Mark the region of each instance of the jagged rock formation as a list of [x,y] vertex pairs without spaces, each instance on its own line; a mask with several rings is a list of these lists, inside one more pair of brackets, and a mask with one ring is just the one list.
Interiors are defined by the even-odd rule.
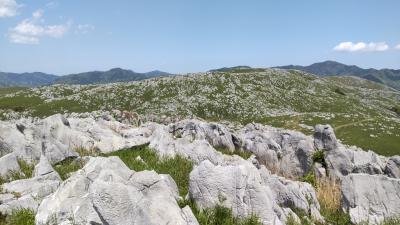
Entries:
[[[108,115],[97,118],[89,115],[85,118],[71,117],[56,115],[40,120],[0,121],[0,163],[0,173],[19,169],[17,159],[38,161],[33,178],[19,180],[4,184],[0,196],[0,212],[9,213],[14,207],[25,207],[37,211],[36,219],[37,225],[54,219],[61,224],[67,224],[72,220],[85,224],[164,224],[167,220],[174,224],[198,224],[189,207],[179,208],[177,201],[185,196],[179,196],[175,183],[170,176],[148,171],[136,172],[129,169],[117,158],[89,157],[89,161],[84,167],[62,183],[57,173],[53,170],[51,165],[69,158],[79,158],[79,148],[91,149],[95,152],[109,153],[120,149],[138,145],[147,144],[160,155],[165,157],[180,155],[192,161],[195,165],[191,173],[188,198],[195,202],[201,209],[222,205],[232,209],[234,215],[240,217],[256,214],[264,224],[285,224],[290,217],[300,220],[292,209],[301,209],[316,221],[325,221],[319,212],[320,207],[315,190],[310,184],[292,180],[318,170],[318,176],[341,181],[343,201],[342,206],[344,210],[349,211],[352,221],[357,223],[367,220],[374,225],[386,218],[400,214],[400,202],[396,194],[399,190],[399,156],[385,157],[341,144],[336,138],[332,128],[328,125],[316,126],[314,136],[308,136],[298,132],[257,124],[251,124],[236,130],[231,130],[222,125],[191,119],[165,125],[154,123],[147,123],[138,127],[118,122]],[[232,156],[221,153],[218,149],[224,149],[225,153],[245,151],[254,155],[246,160],[236,155]],[[322,153],[323,164],[316,163],[313,155]],[[12,192],[21,193],[21,197],[12,196]],[[373,183],[372,187],[365,184]]]

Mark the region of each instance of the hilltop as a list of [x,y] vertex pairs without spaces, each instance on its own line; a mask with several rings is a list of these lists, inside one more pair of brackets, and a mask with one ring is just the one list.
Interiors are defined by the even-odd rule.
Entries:
[[240,125],[255,122],[312,133],[312,126],[319,124],[332,124],[339,138],[346,144],[355,145],[386,155],[400,154],[400,117],[400,93],[386,86],[356,77],[322,77],[298,71],[275,69],[247,69],[242,71],[187,74],[183,76],[162,77],[133,82],[93,85],[59,85],[21,90],[3,89],[0,98],[1,116],[5,119],[26,116],[45,117],[56,113],[87,112],[98,110],[116,110],[135,112],[141,115],[143,121],[166,119],[172,121],[184,118],[201,118],[210,121],[224,121]]

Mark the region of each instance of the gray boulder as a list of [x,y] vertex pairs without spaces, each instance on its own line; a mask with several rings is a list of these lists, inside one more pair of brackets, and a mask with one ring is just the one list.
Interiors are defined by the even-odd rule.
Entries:
[[314,137],[314,141],[315,147],[319,150],[327,150],[327,151],[335,149],[338,147],[338,143],[333,129],[330,125],[316,125],[314,129],[315,130]]
[[200,209],[211,208],[220,205],[232,209],[234,215],[243,218],[256,214],[260,219],[263,224],[283,224],[278,215],[284,212],[277,213],[275,210],[280,210],[279,206],[275,203],[271,190],[265,186],[258,170],[250,163],[242,163],[234,165],[216,166],[208,161],[203,161],[190,173],[189,196],[197,205]]
[[224,127],[218,124],[214,123],[209,123],[198,120],[192,119],[190,120],[183,120],[174,124],[169,125],[170,133],[172,133],[174,137],[179,138],[186,138],[192,141],[195,140],[206,140],[211,145],[215,148],[224,148],[234,152],[235,147],[232,134]]
[[272,191],[275,200],[279,206],[287,208],[294,208],[302,210],[312,218],[318,221],[323,222],[324,220],[319,211],[320,207],[314,188],[308,183],[289,180],[275,175],[270,174],[270,172],[264,168],[260,169],[261,175],[264,182]]
[[349,214],[353,223],[361,223],[366,222],[370,224],[379,224],[386,218],[391,218],[400,214],[400,196],[397,194],[400,193],[400,179],[389,178],[385,176],[381,175],[355,174],[350,174],[342,178],[341,194],[342,192],[342,206],[345,211],[349,212]]
[[159,175],[153,171],[135,172],[126,167],[124,163],[117,157],[102,158],[102,157],[91,158],[84,167],[67,180],[63,182],[56,192],[42,201],[36,215],[36,224],[41,224],[52,221],[58,224],[67,224],[73,222],[79,224],[105,224],[114,225],[137,224],[150,225],[155,224],[197,225],[198,224],[190,210],[186,208],[181,210],[176,201],[179,197],[176,185],[171,185],[174,181],[167,175]]
[[261,164],[265,165],[270,171],[283,176],[292,178],[302,176],[307,173],[312,169],[312,154],[315,152],[312,138],[298,132],[275,128],[258,124],[249,124],[239,131],[237,135],[241,141],[243,150],[251,152],[256,155]]

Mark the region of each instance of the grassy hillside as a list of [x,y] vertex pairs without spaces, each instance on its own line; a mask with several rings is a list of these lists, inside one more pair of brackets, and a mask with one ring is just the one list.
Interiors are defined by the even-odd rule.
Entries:
[[182,118],[195,116],[212,121],[227,121],[244,124],[251,122],[256,122],[303,131],[307,133],[311,133],[309,126],[313,126],[318,123],[328,123],[334,125],[338,137],[346,144],[356,145],[365,149],[372,149],[381,154],[387,155],[400,154],[400,93],[382,85],[354,77],[320,77],[297,71],[290,71],[267,69],[248,69],[222,72],[194,74],[183,76],[157,78],[135,82],[98,85],[57,85],[48,87],[0,92],[0,114],[4,120],[16,111],[20,114],[42,117],[61,112],[83,112],[97,110],[110,110],[114,109],[135,111],[143,115],[165,116]]

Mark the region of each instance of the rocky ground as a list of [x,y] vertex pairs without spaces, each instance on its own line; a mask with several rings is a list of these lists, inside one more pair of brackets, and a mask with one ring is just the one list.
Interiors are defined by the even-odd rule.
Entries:
[[271,69],[250,69],[244,70],[208,73],[201,73],[150,79],[141,81],[98,85],[58,85],[27,89],[0,89],[0,118],[7,119],[32,116],[42,118],[58,113],[74,113],[91,112],[97,110],[116,110],[134,112],[139,115],[142,121],[154,121],[163,122],[159,118],[169,118],[169,123],[188,118],[201,118],[208,121],[233,123],[243,126],[252,122],[271,125],[292,130],[297,130],[307,134],[312,134],[312,128],[317,124],[331,124],[335,129],[336,134],[345,144],[358,146],[388,156],[400,154],[400,92],[380,84],[354,77],[321,77],[298,71]]
[[141,224],[145,225],[158,224],[222,224],[203,222],[214,218],[221,218],[221,212],[230,212],[231,224],[343,224],[356,223],[383,224],[397,224],[400,209],[400,156],[383,157],[373,152],[341,144],[330,125],[316,125],[312,135],[250,122],[244,126],[227,126],[195,119],[183,120],[167,124],[147,122],[137,126],[120,119],[116,120],[111,113],[103,112],[82,114],[58,114],[42,119],[23,118],[7,121],[0,121],[0,192],[0,223],[12,224],[16,217],[23,215],[31,218],[33,224]]

